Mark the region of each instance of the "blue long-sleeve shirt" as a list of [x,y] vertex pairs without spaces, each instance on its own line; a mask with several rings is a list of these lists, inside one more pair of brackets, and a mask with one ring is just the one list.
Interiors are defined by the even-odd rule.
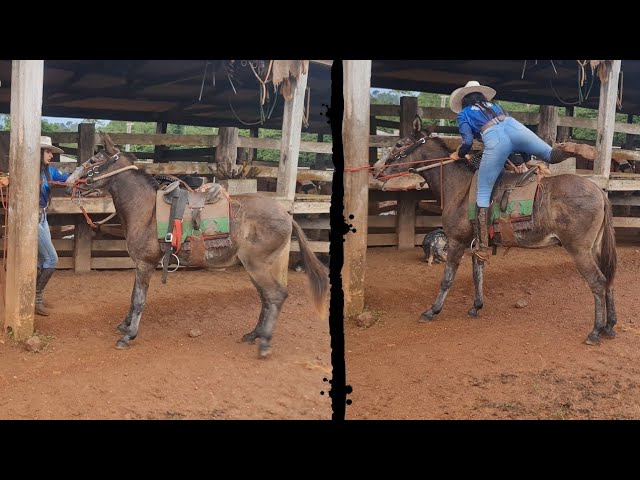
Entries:
[[[43,170],[41,176],[42,183],[40,191],[40,199],[39,204],[40,208],[45,208],[48,204],[50,193],[51,185],[50,187],[49,183]],[[71,174],[61,172],[53,166],[48,165],[49,172],[51,180],[57,182],[65,182]]]
[[[457,153],[462,157],[471,151],[474,137],[480,139],[481,137],[480,130],[485,124],[493,118],[482,111],[479,107],[474,105],[465,107],[458,115],[457,121],[462,139],[462,143]],[[488,101],[485,105],[488,105],[497,115],[501,115],[505,114],[501,107]]]

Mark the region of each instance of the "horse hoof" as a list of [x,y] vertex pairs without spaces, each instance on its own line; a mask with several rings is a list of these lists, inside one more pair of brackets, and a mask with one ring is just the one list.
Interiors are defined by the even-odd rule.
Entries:
[[585,342],[587,345],[596,346],[600,345],[600,340],[598,336],[590,335],[589,335],[585,341]]
[[476,318],[478,317],[478,312],[480,310],[474,307],[473,307],[468,311],[468,315],[471,317]]
[[602,336],[606,339],[614,339],[616,336],[616,334],[614,330],[612,329],[607,329],[605,328],[602,333]]
[[426,323],[432,321],[435,315],[432,311],[433,310],[429,309],[421,314],[420,318],[417,320],[422,323]]
[[251,344],[255,343],[255,338],[256,340],[257,336],[255,333],[251,332],[252,333],[245,334],[241,339],[242,342]]
[[119,340],[116,344],[115,349],[125,350],[129,348],[129,344],[126,342],[122,340]]
[[259,351],[259,358],[261,359],[265,359],[271,356],[272,352],[272,351],[271,347],[267,347],[265,348],[261,347]]

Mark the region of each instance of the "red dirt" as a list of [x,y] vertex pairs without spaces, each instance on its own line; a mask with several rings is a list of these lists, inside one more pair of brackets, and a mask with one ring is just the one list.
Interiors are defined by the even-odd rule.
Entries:
[[[311,302],[305,274],[289,271],[289,297],[285,304],[272,340],[273,354],[268,360],[258,360],[257,345],[240,344],[239,339],[255,327],[260,308],[257,293],[243,267],[236,266],[222,271],[182,271],[170,274],[167,285],[162,285],[160,271],[153,275],[138,337],[125,352],[114,348],[119,335],[114,330],[128,312],[134,271],[95,271],[85,274],[61,271],[56,272],[45,292],[45,300],[52,305],[50,317],[36,317],[36,330],[47,345],[38,353],[29,352],[5,335],[0,336],[0,419],[331,419],[331,401],[326,392],[328,385],[322,378],[331,378],[329,321],[318,319],[308,306]],[[187,334],[193,329],[201,329],[202,335],[192,338]]]
[[[617,337],[594,348],[583,343],[593,326],[594,300],[589,288],[575,268],[569,255],[560,246],[537,250],[513,249],[506,254],[504,249],[499,250],[485,269],[485,304],[476,320],[466,314],[474,301],[470,255],[466,253],[441,313],[429,325],[416,320],[435,301],[444,265],[426,265],[421,248],[399,253],[395,248],[368,249],[365,304],[377,321],[368,328],[358,327],[353,319],[345,321],[345,339],[347,383],[354,388],[346,415],[350,419],[640,419],[640,325],[637,283],[640,266],[640,246],[618,245],[618,269],[615,283],[618,318]],[[514,307],[519,298],[529,303],[524,309]]]

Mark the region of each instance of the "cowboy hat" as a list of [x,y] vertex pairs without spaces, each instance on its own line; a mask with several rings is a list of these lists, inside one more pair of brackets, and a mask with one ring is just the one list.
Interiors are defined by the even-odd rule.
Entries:
[[40,148],[49,149],[54,153],[63,153],[65,152],[61,149],[52,145],[52,141],[50,137],[45,136],[41,136],[40,139]]
[[489,102],[496,94],[496,90],[490,87],[481,85],[478,81],[469,81],[465,86],[457,89],[452,92],[450,100],[450,107],[453,112],[458,113],[462,110],[462,100],[468,93],[478,92],[483,94]]

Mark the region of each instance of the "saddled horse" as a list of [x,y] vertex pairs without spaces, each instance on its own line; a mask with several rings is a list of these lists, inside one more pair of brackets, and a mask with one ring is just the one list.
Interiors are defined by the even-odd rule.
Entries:
[[[598,345],[601,337],[613,338],[616,321],[613,284],[617,261],[611,205],[606,195],[596,184],[585,178],[572,174],[542,177],[540,201],[534,202],[532,211],[533,229],[513,232],[518,246],[525,248],[538,248],[561,244],[570,255],[592,291],[595,302],[595,326],[586,339],[588,345]],[[415,169],[424,179],[437,198],[442,198],[444,205],[442,216],[443,228],[449,240],[447,261],[438,295],[434,304],[420,316],[420,322],[430,322],[442,310],[445,299],[451,287],[465,248],[469,247],[474,237],[473,226],[469,217],[469,192],[475,170],[463,160],[425,170]],[[423,129],[419,117],[414,121],[412,133],[408,137],[401,139],[391,151],[376,164],[375,177],[381,174],[391,175],[406,171],[410,167],[397,165],[431,159],[447,159],[451,151],[442,139],[430,136],[432,128]],[[474,303],[468,314],[476,318],[483,305],[483,275],[484,261],[472,255],[475,294]],[[413,168],[421,164],[413,163]]]
[[[276,278],[271,268],[287,246],[293,230],[298,240],[310,285],[315,308],[320,318],[324,318],[328,305],[328,272],[312,251],[304,233],[288,212],[277,200],[257,194],[233,196],[232,200],[237,207],[236,214],[229,217],[229,236],[231,245],[217,248],[215,254],[206,256],[207,266],[218,268],[233,265],[240,261],[248,273],[259,294],[262,306],[257,325],[253,330],[242,337],[243,341],[252,343],[259,338],[259,355],[266,358],[271,352],[270,345],[275,325],[288,294],[287,288]],[[156,222],[156,200],[158,185],[152,176],[134,168],[135,155],[119,151],[107,134],[101,134],[103,149],[79,166],[66,182],[72,184],[90,177],[90,187],[108,191],[111,195],[116,211],[122,222],[128,252],[135,265],[135,280],[129,312],[124,320],[116,329],[125,335],[117,341],[116,347],[121,349],[128,348],[130,341],[137,337],[150,279],[163,256],[158,236]]]

